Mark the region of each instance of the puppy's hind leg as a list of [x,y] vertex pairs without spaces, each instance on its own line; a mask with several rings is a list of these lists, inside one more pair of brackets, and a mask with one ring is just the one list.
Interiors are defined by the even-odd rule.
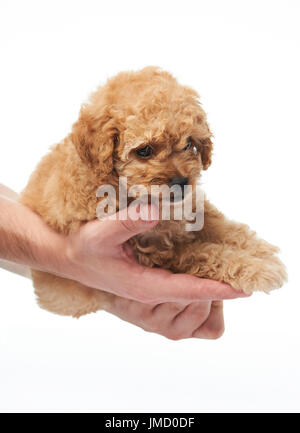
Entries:
[[110,302],[112,302],[114,295],[110,294],[106,292],[87,287],[75,281],[63,278],[50,274],[36,270],[32,270],[31,272],[38,303],[40,307],[56,314],[72,316],[78,318],[83,315],[105,309]]

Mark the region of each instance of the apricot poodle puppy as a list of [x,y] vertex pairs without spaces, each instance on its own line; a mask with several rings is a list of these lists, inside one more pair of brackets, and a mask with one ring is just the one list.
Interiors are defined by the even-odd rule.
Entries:
[[[127,177],[128,186],[143,185],[148,189],[153,185],[179,185],[184,191],[184,185],[188,184],[195,187],[202,171],[210,167],[212,150],[211,132],[196,92],[188,87],[180,85],[172,75],[157,68],[149,67],[140,71],[121,73],[110,79],[91,96],[90,101],[82,106],[78,121],[74,124],[70,135],[54,147],[42,160],[32,175],[20,201],[36,212],[55,230],[65,233],[77,231],[81,225],[96,218],[96,208],[100,199],[95,195],[99,186],[106,184],[118,187],[119,177]],[[267,292],[282,285],[286,278],[285,268],[275,254],[279,249],[260,239],[245,225],[230,221],[210,203],[204,200],[204,225],[201,230],[186,231],[186,220],[161,220],[154,229],[136,236],[130,240],[131,245],[138,262],[146,266],[158,266],[176,273],[185,273],[226,282],[238,290],[248,293],[259,290]],[[72,281],[32,269],[32,278],[40,306],[54,313],[77,317],[100,309],[107,295]]]

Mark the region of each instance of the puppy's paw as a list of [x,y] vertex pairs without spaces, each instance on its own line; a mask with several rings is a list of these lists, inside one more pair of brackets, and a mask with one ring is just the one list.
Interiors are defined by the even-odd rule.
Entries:
[[245,258],[240,262],[238,261],[230,265],[226,271],[226,275],[224,281],[230,284],[234,288],[249,294],[255,291],[263,291],[267,293],[270,291],[281,287],[287,279],[287,275],[285,267],[281,261],[275,256],[264,258],[252,257]]

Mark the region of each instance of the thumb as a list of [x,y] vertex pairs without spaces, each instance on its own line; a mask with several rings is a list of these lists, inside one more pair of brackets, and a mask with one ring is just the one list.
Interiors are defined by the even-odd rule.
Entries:
[[127,208],[123,209],[117,213],[108,217],[103,222],[104,226],[102,226],[103,232],[102,241],[109,242],[110,245],[119,245],[125,242],[129,239],[137,234],[150,230],[159,222],[159,214],[158,210],[155,206],[146,204],[140,204],[133,213],[131,208]]

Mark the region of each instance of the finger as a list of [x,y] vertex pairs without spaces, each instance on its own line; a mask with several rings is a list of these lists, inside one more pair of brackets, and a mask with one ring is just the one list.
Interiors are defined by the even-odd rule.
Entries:
[[240,291],[235,290],[228,284],[209,279],[204,279],[185,274],[173,274],[169,271],[161,269],[144,267],[139,265],[131,266],[131,282],[138,281],[139,285],[136,289],[134,295],[136,299],[142,302],[152,302],[157,304],[164,302],[184,302],[188,303],[194,301],[206,301],[227,299],[231,299],[250,296]]
[[209,339],[215,339],[220,337],[223,335],[225,327],[224,328],[223,301],[214,301],[211,306],[211,310],[209,316],[205,322],[193,332],[192,337],[196,338]]
[[165,303],[160,303],[155,305],[151,310],[153,314],[163,314],[166,312],[168,312],[171,321],[189,305],[188,303],[178,302],[167,302]]
[[110,245],[111,246],[122,244],[135,235],[152,229],[158,222],[159,218],[159,214],[157,209],[155,206],[145,205],[139,205],[138,213],[134,214],[131,212],[129,208],[124,209],[119,212],[104,219],[99,222],[99,228],[101,228],[101,241]]
[[151,309],[152,319],[155,320],[160,321],[160,322],[165,324],[165,326],[170,327],[171,327],[174,319],[186,309],[189,304],[185,303],[173,302],[166,302],[158,304],[157,304]]
[[186,306],[186,308],[174,317],[171,323],[171,330],[175,337],[179,339],[184,338],[192,337],[193,332],[197,329],[206,321],[210,314],[211,308],[211,301],[205,301],[203,302],[194,302]]
[[148,330],[147,322],[151,315],[152,306],[148,304],[141,303],[133,300],[128,299],[118,296],[114,296],[113,301],[105,305],[105,311],[113,314],[123,320],[127,322],[131,323],[144,329],[144,330]]

